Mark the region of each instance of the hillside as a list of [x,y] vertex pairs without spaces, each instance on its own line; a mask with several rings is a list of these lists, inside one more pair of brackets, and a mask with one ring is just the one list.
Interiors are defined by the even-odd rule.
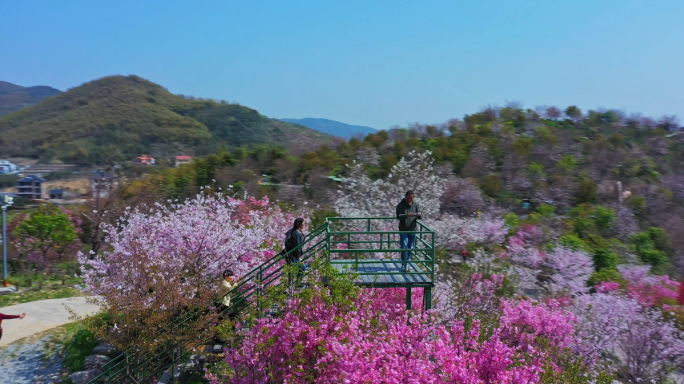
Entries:
[[357,136],[364,136],[370,133],[377,133],[377,130],[373,128],[364,126],[352,125],[347,124],[332,120],[320,118],[306,118],[300,119],[284,118],[277,120],[289,123],[301,125],[327,134],[339,137],[350,138]]
[[[545,228],[534,236],[547,240],[555,238],[574,249],[582,249],[593,255],[597,269],[614,273],[618,265],[636,259],[652,265],[654,272],[684,275],[684,133],[673,118],[663,118],[657,122],[649,118],[635,118],[615,110],[582,112],[576,106],[569,106],[562,120],[554,108],[542,115],[533,110],[511,107],[487,110],[450,121],[440,126],[415,125],[408,129],[383,130],[365,137],[335,142],[294,158],[277,152],[254,151],[239,163],[223,160],[224,169],[213,167],[220,159],[235,160],[235,154],[223,154],[212,160],[198,160],[194,166],[175,169],[166,178],[171,197],[190,196],[211,180],[224,189],[231,185],[253,194],[264,194],[282,201],[307,202],[331,207],[337,186],[327,176],[353,177],[354,190],[360,190],[362,178],[349,167],[355,161],[363,165],[364,181],[396,178],[395,165],[412,151],[419,153],[429,150],[435,162],[434,172],[448,183],[446,192],[442,197],[442,209],[469,215],[478,210],[494,212],[515,212],[529,225]],[[302,188],[274,188],[260,186],[256,175],[269,174],[274,182],[282,185],[297,184]],[[510,226],[518,226],[519,220],[514,216],[508,216]],[[184,180],[199,180],[196,185],[190,185]]]
[[109,158],[124,160],[144,153],[156,156],[171,156],[181,152],[194,155],[203,155],[231,147],[259,144],[312,144],[327,141],[328,136],[304,127],[296,126],[264,117],[255,110],[243,106],[214,101],[189,99],[172,94],[160,86],[136,76],[110,76],[90,82],[48,99],[43,102],[0,118],[0,156],[35,156],[44,160],[56,158],[65,161],[80,163],[99,163]]
[[47,86],[42,86],[24,87],[7,82],[0,81],[0,116],[16,111],[40,102],[49,97],[62,93],[58,90]]

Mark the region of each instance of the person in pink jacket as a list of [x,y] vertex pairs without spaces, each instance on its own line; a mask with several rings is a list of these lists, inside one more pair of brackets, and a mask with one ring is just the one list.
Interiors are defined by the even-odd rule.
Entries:
[[0,313],[0,340],[2,337],[2,332],[3,334],[2,325],[2,321],[8,319],[17,319],[15,318],[23,319],[26,315],[27,314],[23,313],[20,315],[7,315]]

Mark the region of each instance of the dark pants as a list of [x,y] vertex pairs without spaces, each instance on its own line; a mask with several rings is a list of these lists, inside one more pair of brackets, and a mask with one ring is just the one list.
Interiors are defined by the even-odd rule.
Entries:
[[[416,235],[413,233],[409,234],[400,234],[401,249],[411,249],[415,247]],[[401,254],[401,259],[405,261],[409,261],[411,259],[412,253],[411,251],[402,251]],[[408,263],[403,265],[403,270],[406,271],[408,267]]]
[[297,266],[299,270],[298,273],[298,278],[300,278],[303,272],[306,271],[307,267],[302,263],[300,261],[298,256],[294,256],[292,257],[287,259],[286,261],[288,265],[293,265]]

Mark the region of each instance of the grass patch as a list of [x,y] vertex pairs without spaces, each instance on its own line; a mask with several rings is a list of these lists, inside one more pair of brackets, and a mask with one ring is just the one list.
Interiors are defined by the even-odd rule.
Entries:
[[70,372],[82,371],[84,367],[84,360],[91,354],[93,349],[98,345],[97,341],[93,334],[80,322],[73,324],[69,324],[68,329],[69,336],[68,337],[63,352],[63,362],[64,368]]
[[40,290],[41,291],[31,290],[21,290],[18,292],[0,296],[0,308],[13,305],[18,304],[41,300],[50,299],[68,298],[71,297],[82,296],[82,292],[80,290],[66,286],[65,286],[54,289]]

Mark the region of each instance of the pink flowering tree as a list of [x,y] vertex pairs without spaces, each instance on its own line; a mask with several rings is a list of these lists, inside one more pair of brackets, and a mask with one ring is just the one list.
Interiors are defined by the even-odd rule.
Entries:
[[518,288],[523,292],[537,289],[537,275],[541,272],[541,268],[546,258],[546,253],[540,250],[537,245],[529,240],[529,235],[519,230],[514,236],[509,237],[504,251],[501,255],[503,259],[509,263],[509,267],[512,275],[515,278]]
[[[219,193],[214,195],[202,194],[192,199],[166,206],[158,204],[148,212],[129,210],[117,226],[104,226],[108,245],[101,254],[80,255],[85,288],[89,294],[97,297],[102,306],[106,307],[113,322],[103,329],[104,335],[121,345],[128,343],[153,347],[165,340],[159,329],[169,330],[167,326],[173,319],[194,308],[207,308],[217,296],[221,272],[229,268],[239,277],[275,253],[281,246],[285,231],[291,226],[293,216],[284,213],[266,198],[259,200],[249,197],[245,199],[229,198]],[[188,336],[198,330],[187,329]],[[169,337],[181,336],[169,333]]]
[[290,300],[282,316],[259,319],[243,337],[235,336],[233,345],[226,353],[227,369],[211,372],[208,376],[212,383],[264,383],[276,382],[299,383],[407,383],[540,383],[544,375],[555,377],[564,367],[557,359],[558,353],[572,345],[575,316],[555,305],[535,305],[530,302],[505,302],[500,305],[501,318],[488,325],[475,320],[466,324],[460,320],[440,321],[441,313],[437,310],[430,314],[405,310],[401,291],[388,289],[358,289],[334,277],[328,288],[315,284]]
[[674,323],[663,318],[661,312],[643,306],[639,301],[624,294],[610,286],[603,286],[611,291],[578,296],[570,309],[578,318],[576,341],[572,350],[588,364],[616,372],[620,378],[634,382],[661,382],[669,377],[670,373],[684,366],[684,334],[676,327]]
[[624,265],[618,267],[618,270],[626,282],[626,291],[628,295],[636,299],[643,305],[649,307],[656,305],[668,305],[677,304],[678,292],[680,289],[680,283],[672,280],[667,275],[663,276],[654,275],[650,274],[651,266],[647,265]]
[[497,294],[497,290],[501,288],[505,276],[495,274],[485,277],[481,272],[471,274],[462,274],[454,276],[443,276],[436,282],[434,295],[435,311],[439,313],[440,320],[448,323],[469,318],[483,318],[499,315],[500,299]]
[[547,254],[545,266],[553,270],[549,281],[546,285],[548,290],[555,296],[569,295],[574,296],[581,294],[587,293],[589,289],[587,282],[589,278],[594,271],[594,267],[592,259],[589,255],[581,251],[574,251],[563,246],[559,246]]

